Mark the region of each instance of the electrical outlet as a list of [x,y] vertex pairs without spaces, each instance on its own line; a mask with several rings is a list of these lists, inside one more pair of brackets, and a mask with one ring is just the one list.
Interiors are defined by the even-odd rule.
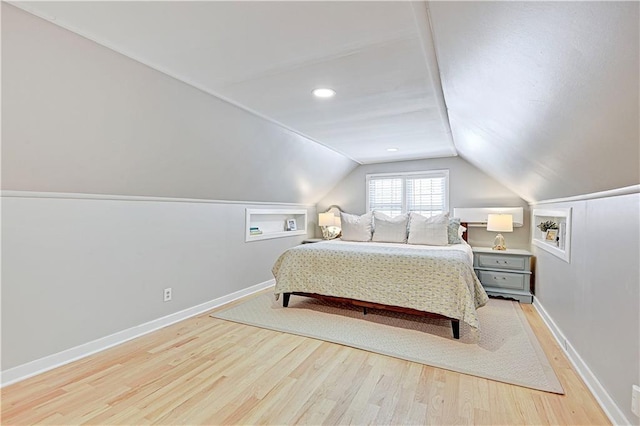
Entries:
[[640,386],[636,385],[632,385],[632,411],[636,416],[640,417]]
[[172,297],[172,288],[166,288],[163,293],[164,295],[164,302],[166,302],[171,301]]

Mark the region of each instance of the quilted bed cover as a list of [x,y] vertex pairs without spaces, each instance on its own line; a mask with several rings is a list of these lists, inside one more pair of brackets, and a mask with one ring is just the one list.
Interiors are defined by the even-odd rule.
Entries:
[[476,309],[486,304],[488,297],[474,272],[471,247],[466,243],[441,247],[390,243],[349,242],[337,240],[296,246],[283,253],[276,262],[272,270],[276,280],[275,293],[306,292],[403,307],[439,314],[462,321],[476,329],[480,326]]

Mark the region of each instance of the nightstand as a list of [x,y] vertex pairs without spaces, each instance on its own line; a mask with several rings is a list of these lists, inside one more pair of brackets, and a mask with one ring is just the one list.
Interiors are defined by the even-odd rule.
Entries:
[[323,239],[319,238],[309,238],[311,239],[306,239],[302,241],[302,244],[306,244],[315,243],[319,242],[324,241]]
[[475,272],[488,295],[515,299],[522,303],[532,303],[533,296],[530,290],[532,282],[531,261],[532,253],[525,250],[515,249],[509,249],[501,251],[483,247],[473,247]]

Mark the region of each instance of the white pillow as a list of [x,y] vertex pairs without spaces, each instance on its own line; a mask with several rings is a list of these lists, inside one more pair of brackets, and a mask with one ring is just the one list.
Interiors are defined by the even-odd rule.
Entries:
[[435,245],[439,246],[448,245],[448,235],[449,213],[445,213],[428,218],[411,211],[410,218],[408,244],[415,244]]
[[409,216],[405,214],[392,218],[381,212],[373,211],[374,221],[374,231],[372,241],[377,242],[407,243],[407,228]]
[[370,212],[360,216],[340,212],[342,235],[341,239],[345,241],[359,241],[366,242],[371,241],[372,233],[372,213]]

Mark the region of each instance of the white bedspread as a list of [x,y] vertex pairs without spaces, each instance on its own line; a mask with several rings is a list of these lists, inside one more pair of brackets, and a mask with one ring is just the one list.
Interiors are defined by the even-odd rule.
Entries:
[[282,254],[273,267],[273,273],[276,278],[275,293],[302,292],[347,298],[376,303],[410,308],[439,314],[460,320],[475,328],[479,325],[476,309],[486,303],[488,298],[473,270],[473,255],[470,247],[467,243],[448,246],[429,246],[389,243],[368,243],[333,240],[324,242],[303,245],[292,248]]

